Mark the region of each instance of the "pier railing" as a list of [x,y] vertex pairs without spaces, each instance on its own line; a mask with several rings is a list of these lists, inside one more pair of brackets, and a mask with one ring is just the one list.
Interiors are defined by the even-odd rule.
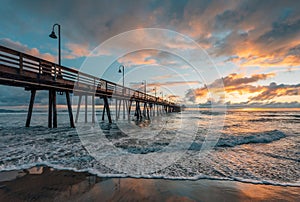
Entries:
[[27,88],[54,89],[60,91],[69,91],[75,93],[87,93],[94,94],[97,96],[118,97],[124,99],[142,100],[147,102],[168,105],[176,105],[175,103],[167,101],[161,98],[117,84],[79,71],[76,69],[65,67],[49,61],[24,53],[2,46],[0,46],[0,65],[1,69],[0,74],[0,84],[3,84],[15,86],[21,86]]

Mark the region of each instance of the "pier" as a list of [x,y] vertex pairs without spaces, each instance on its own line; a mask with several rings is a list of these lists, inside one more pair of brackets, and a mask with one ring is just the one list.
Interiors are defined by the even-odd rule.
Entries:
[[[23,88],[31,93],[26,122],[25,126],[29,127],[30,125],[36,92],[41,90],[45,90],[49,92],[48,112],[48,128],[57,128],[57,114],[56,97],[57,93],[65,94],[71,127],[75,127],[75,124],[78,120],[82,99],[85,99],[84,121],[88,123],[88,98],[92,99],[92,116],[91,121],[95,124],[95,99],[101,99],[103,103],[102,120],[106,117],[109,123],[119,119],[121,115],[123,119],[129,119],[133,109],[137,120],[150,119],[151,116],[161,115],[163,113],[180,112],[180,106],[173,102],[136,90],[84,73],[72,68],[67,67],[21,52],[2,46],[0,46],[0,84],[5,85],[19,87]],[[78,101],[76,115],[74,121],[70,93],[74,96],[78,96]],[[112,118],[111,108],[115,107],[115,116]],[[115,101],[114,106],[109,101]]]

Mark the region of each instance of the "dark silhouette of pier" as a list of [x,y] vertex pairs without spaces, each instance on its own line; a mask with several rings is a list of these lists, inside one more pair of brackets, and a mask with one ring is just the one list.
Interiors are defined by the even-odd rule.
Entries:
[[87,122],[88,101],[88,97],[91,96],[92,102],[92,122],[95,123],[95,98],[99,98],[103,100],[104,105],[102,113],[102,121],[107,116],[109,123],[112,123],[111,107],[108,99],[115,99],[115,119],[119,120],[121,111],[121,104],[123,107],[123,118],[130,119],[131,109],[134,104],[134,113],[137,120],[148,119],[152,116],[159,115],[163,113],[180,112],[180,106],[172,102],[117,84],[79,71],[75,69],[70,68],[24,53],[2,46],[0,46],[0,84],[9,86],[22,87],[31,92],[30,100],[26,123],[26,127],[30,126],[31,117],[35,99],[36,91],[41,90],[45,90],[49,91],[48,115],[48,128],[57,127],[57,117],[56,96],[57,92],[64,93],[66,97],[70,123],[70,127],[75,127],[70,96],[71,92],[75,96],[79,96],[79,100],[75,120],[77,123],[81,104],[83,96],[85,99],[85,122]]

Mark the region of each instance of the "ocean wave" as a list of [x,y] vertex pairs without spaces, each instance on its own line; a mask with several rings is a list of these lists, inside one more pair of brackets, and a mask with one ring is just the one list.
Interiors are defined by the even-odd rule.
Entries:
[[276,120],[280,120],[281,119],[277,119],[265,118],[261,118],[257,119],[251,119],[247,121],[252,122],[267,122]]
[[[255,133],[245,134],[237,136],[235,136],[224,134],[221,135],[215,147],[234,147],[239,145],[248,144],[264,143],[268,143],[279,140],[286,137],[286,134],[278,130],[271,130],[273,131],[268,131],[260,133]],[[191,145],[189,149],[189,150],[193,150],[200,151],[202,147],[202,141],[198,142],[194,141]]]
[[268,143],[279,140],[286,137],[285,133],[282,132],[278,130],[271,130],[273,131],[268,131],[260,133],[252,133],[248,135],[234,136],[224,135],[226,134],[221,135],[221,136],[216,146],[219,147],[233,147],[238,145],[256,143]]
[[214,115],[212,116],[225,114],[227,113],[223,111],[224,112],[220,111],[221,112],[213,111],[200,111],[200,114],[207,115]]
[[179,176],[177,177],[165,175],[151,174],[134,175],[130,174],[106,174],[100,172],[96,169],[91,168],[83,169],[79,169],[71,167],[67,167],[46,162],[38,162],[40,163],[29,164],[20,166],[16,166],[8,168],[0,168],[0,172],[19,170],[23,170],[30,169],[34,167],[39,167],[37,166],[44,167],[42,166],[53,168],[57,170],[61,170],[72,171],[76,172],[81,173],[85,172],[98,177],[103,178],[131,178],[142,179],[140,178],[147,179],[155,179],[178,180],[188,180],[195,181],[203,179],[211,180],[234,181],[246,183],[267,185],[280,186],[300,187],[300,182],[283,182],[268,180],[262,180],[264,179],[256,180],[231,176],[226,177],[212,176],[202,174],[193,176]]

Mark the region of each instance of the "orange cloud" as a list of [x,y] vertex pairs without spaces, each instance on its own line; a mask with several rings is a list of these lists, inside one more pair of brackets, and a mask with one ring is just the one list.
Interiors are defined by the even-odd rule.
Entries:
[[[147,88],[156,88],[165,87],[182,86],[198,85],[202,82],[196,81],[171,81],[167,82],[159,82],[147,83]],[[144,86],[140,83],[135,83],[131,85],[131,87],[136,89],[141,88]],[[154,92],[154,90],[151,90],[151,92]],[[158,89],[157,90],[158,92]]]
[[[244,77],[243,75],[234,73],[229,75],[224,78],[216,80],[210,84],[201,88],[193,89],[188,90],[186,94],[187,99],[194,102],[200,99],[207,98],[210,96],[209,92],[220,92],[224,90],[227,98],[231,95],[235,98],[235,94],[243,95],[247,95],[249,101],[260,101],[272,99],[277,96],[292,95],[299,95],[299,88],[295,85],[288,85],[282,86],[283,84],[278,86],[273,84],[268,86],[255,86],[251,84],[260,80],[264,80],[272,77],[276,75],[274,73],[264,74],[255,74],[249,77]],[[224,89],[219,88],[219,87],[223,81]],[[221,101],[224,98],[220,98]],[[273,85],[273,88],[269,88],[272,86]]]
[[157,50],[145,50],[143,51],[137,51],[126,55],[118,59],[118,62],[125,65],[125,66],[140,65],[146,65],[157,64],[157,60],[155,58],[159,53],[159,51]]
[[252,97],[250,97],[250,100],[253,101],[272,100],[272,99],[277,97],[288,96],[299,96],[300,94],[300,84],[294,85],[288,85],[282,84],[278,85],[274,82],[269,85],[270,86],[265,86],[264,90],[259,95]]
[[91,52],[89,49],[89,45],[87,44],[78,44],[72,43],[68,43],[67,42],[66,47],[69,49],[70,53],[66,55],[65,54],[65,58],[72,59],[79,57],[84,57],[88,56]]

